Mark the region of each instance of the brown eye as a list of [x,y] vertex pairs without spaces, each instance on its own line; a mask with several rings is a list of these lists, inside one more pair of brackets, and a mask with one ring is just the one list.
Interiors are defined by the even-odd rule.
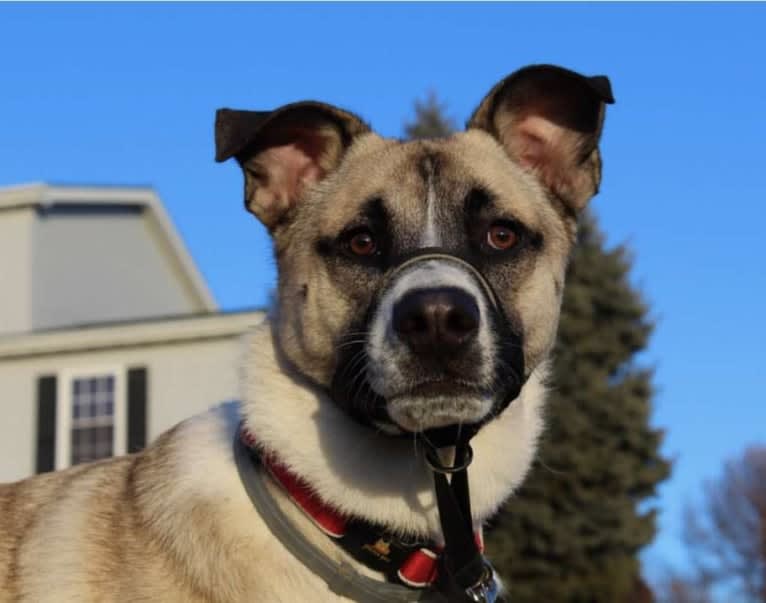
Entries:
[[369,256],[373,254],[377,251],[377,244],[372,234],[368,231],[362,231],[353,235],[349,241],[349,249],[354,255],[361,256]]
[[512,248],[516,243],[518,239],[517,235],[511,227],[503,224],[493,224],[488,230],[486,240],[487,244],[493,249],[503,251]]

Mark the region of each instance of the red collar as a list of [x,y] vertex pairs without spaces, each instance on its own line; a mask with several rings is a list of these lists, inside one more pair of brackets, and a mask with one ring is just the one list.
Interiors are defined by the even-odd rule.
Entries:
[[[391,555],[392,541],[379,529],[375,532],[369,532],[370,523],[365,525],[362,541],[354,531],[359,521],[346,517],[321,499],[306,481],[287,469],[274,454],[263,454],[257,446],[255,437],[250,431],[243,428],[240,435],[243,443],[251,449],[257,451],[262,463],[288,496],[321,531],[336,541],[354,557],[352,548],[362,550],[365,555],[371,555],[379,561],[373,569],[381,571],[380,563],[398,563],[395,574],[402,583],[415,588],[425,588],[431,586],[437,579],[441,547],[431,544],[426,546],[398,547],[403,554]],[[484,549],[481,529],[474,534],[480,551]],[[353,545],[349,547],[349,541],[353,541]]]

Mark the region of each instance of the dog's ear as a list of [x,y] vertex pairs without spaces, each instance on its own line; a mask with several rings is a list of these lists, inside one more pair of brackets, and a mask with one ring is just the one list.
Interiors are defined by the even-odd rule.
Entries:
[[307,101],[287,105],[270,112],[219,109],[216,114],[215,131],[216,161],[221,162],[235,156],[243,170],[245,178],[245,206],[273,232],[300,198],[306,186],[322,179],[338,166],[345,152],[356,136],[369,131],[369,127],[353,114],[322,103]]
[[533,65],[515,72],[497,84],[482,101],[469,121],[467,127],[485,130],[499,141],[511,158],[536,175],[542,184],[575,212],[584,208],[590,198],[597,192],[601,177],[601,163],[598,146],[605,113],[605,104],[614,103],[609,79],[605,76],[587,77],[563,68],[547,65]]

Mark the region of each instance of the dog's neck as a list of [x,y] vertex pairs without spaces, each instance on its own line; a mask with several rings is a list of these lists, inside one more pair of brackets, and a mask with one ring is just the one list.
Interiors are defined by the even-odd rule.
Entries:
[[[434,497],[431,474],[413,438],[393,438],[358,424],[349,417],[319,388],[313,385],[280,360],[270,326],[268,322],[253,330],[248,339],[244,390],[245,396],[244,413],[247,426],[257,437],[264,449],[276,455],[284,465],[307,482],[325,502],[343,514],[386,526],[393,532],[441,540],[438,513]],[[478,526],[501,505],[523,478],[531,462],[542,423],[540,414],[544,395],[543,370],[537,369],[531,376],[518,398],[496,419],[484,427],[473,439],[474,460],[469,471],[474,522]]]

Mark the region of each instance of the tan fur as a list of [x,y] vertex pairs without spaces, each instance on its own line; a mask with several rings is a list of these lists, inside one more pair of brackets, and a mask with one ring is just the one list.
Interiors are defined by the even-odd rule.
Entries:
[[[490,192],[493,216],[514,218],[538,239],[513,260],[487,262],[483,268],[505,313],[523,333],[522,348],[527,380],[510,406],[480,430],[471,442],[476,456],[470,471],[473,523],[478,529],[520,483],[530,465],[540,431],[547,355],[554,341],[566,264],[575,239],[576,213],[596,190],[601,173],[597,144],[604,108],[575,73],[541,66],[519,72],[494,88],[476,111],[467,131],[444,139],[403,143],[378,137],[353,114],[318,103],[297,103],[270,113],[223,110],[217,115],[217,159],[236,157],[245,172],[247,206],[272,231],[279,271],[278,300],[269,322],[251,333],[243,363],[245,399],[242,405],[226,405],[177,425],[140,453],[0,486],[0,602],[251,602],[342,601],[296,559],[266,527],[241,484],[233,461],[232,442],[243,419],[266,450],[274,452],[325,500],[343,513],[385,525],[390,532],[443,541],[431,481],[422,451],[409,439],[389,438],[355,422],[329,397],[328,389],[338,361],[338,341],[365,314],[385,281],[382,272],[333,261],[330,250],[372,201],[381,200],[396,236],[397,253],[406,254],[423,248],[422,235],[437,222],[453,240],[445,245],[472,245],[466,205],[476,190]],[[373,577],[331,542],[272,483],[271,490],[289,520],[332,560],[351,564]],[[470,401],[450,393],[447,398],[457,412]],[[568,114],[570,100],[578,111]]]
[[[2,487],[0,494],[4,512],[0,520],[0,567],[9,569],[0,584],[0,601],[57,602],[79,601],[108,602],[162,601],[167,602],[292,601],[278,593],[282,582],[271,573],[282,563],[289,566],[293,561],[277,542],[272,539],[241,489],[225,489],[228,484],[238,485],[234,474],[208,476],[222,488],[219,495],[190,490],[189,482],[201,478],[190,465],[196,458],[186,458],[189,433],[199,429],[203,422],[211,422],[224,434],[223,441],[232,435],[236,422],[223,423],[220,415],[188,422],[166,434],[143,453],[39,477]],[[215,457],[223,451],[205,448],[205,442],[197,442],[216,463],[230,459]],[[287,567],[281,568],[282,576],[291,574]],[[285,593],[294,592],[294,588],[284,588]]]

